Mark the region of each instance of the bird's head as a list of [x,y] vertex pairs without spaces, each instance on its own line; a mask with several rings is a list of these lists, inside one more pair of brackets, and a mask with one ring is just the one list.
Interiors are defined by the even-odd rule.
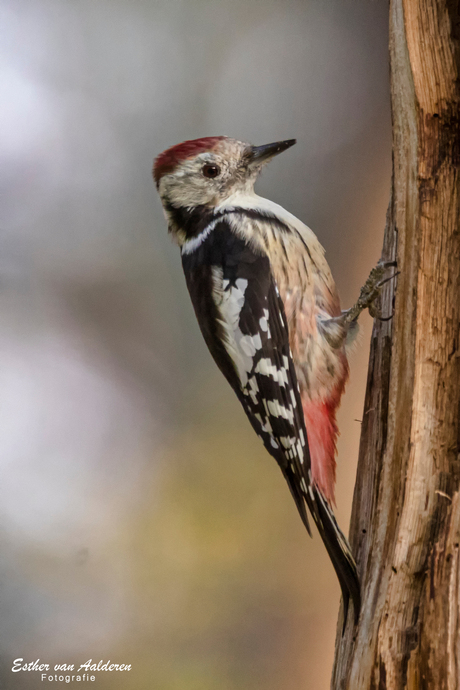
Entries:
[[257,177],[265,164],[272,158],[296,143],[295,139],[277,142],[261,146],[253,146],[247,143],[223,136],[215,136],[186,141],[168,149],[156,158],[153,171],[154,178],[170,228],[180,242],[181,228],[179,219],[194,212],[201,212],[208,214],[234,194],[251,194]]

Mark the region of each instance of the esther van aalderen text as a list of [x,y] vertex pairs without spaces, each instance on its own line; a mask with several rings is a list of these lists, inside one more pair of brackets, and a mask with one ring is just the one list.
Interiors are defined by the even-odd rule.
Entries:
[[80,665],[63,663],[54,665],[53,670],[59,672],[75,672],[75,675],[53,675],[43,672],[49,672],[51,669],[51,664],[42,662],[40,659],[30,662],[24,662],[24,658],[17,658],[13,663],[12,672],[28,672],[33,671],[41,673],[41,681],[48,681],[68,682],[77,681],[96,681],[95,675],[89,675],[89,672],[100,672],[105,671],[109,672],[120,671],[131,671],[131,664],[119,663],[113,663],[110,659],[107,661],[102,660],[95,662],[91,659]]

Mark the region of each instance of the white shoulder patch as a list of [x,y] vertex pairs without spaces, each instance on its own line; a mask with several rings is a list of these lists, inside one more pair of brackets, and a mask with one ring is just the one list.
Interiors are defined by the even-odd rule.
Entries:
[[248,373],[252,370],[256,353],[262,348],[262,342],[260,334],[250,335],[244,335],[239,326],[240,315],[243,308],[248,281],[242,278],[237,279],[234,285],[230,285],[229,280],[223,280],[222,269],[214,266],[212,270],[213,280],[213,298],[219,312],[220,322],[225,334],[224,345],[234,365],[240,380],[240,384],[243,389],[248,381]]

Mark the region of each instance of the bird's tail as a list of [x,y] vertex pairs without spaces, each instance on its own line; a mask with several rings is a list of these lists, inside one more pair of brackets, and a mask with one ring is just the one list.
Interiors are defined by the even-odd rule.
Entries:
[[347,539],[338,526],[330,504],[316,484],[309,484],[308,489],[306,483],[302,484],[297,481],[297,476],[287,467],[283,471],[303,522],[310,536],[312,536],[307,515],[306,503],[313,518],[330,557],[341,587],[344,607],[344,630],[346,624],[350,597],[353,604],[355,625],[358,620],[361,606],[360,587],[356,564]]
[[308,498],[307,503],[327,550],[338,578],[342,590],[344,614],[343,630],[345,629],[350,597],[353,604],[355,625],[358,622],[361,604],[360,586],[356,564],[347,539],[339,527],[330,505],[317,486],[312,486]]

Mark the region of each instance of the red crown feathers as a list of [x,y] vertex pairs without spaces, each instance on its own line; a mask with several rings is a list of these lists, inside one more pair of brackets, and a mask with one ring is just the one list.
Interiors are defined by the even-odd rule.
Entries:
[[157,187],[162,176],[172,172],[181,161],[194,156],[206,151],[211,151],[219,141],[228,138],[224,136],[215,136],[213,137],[205,137],[193,140],[187,140],[168,149],[161,153],[155,160],[153,174]]

